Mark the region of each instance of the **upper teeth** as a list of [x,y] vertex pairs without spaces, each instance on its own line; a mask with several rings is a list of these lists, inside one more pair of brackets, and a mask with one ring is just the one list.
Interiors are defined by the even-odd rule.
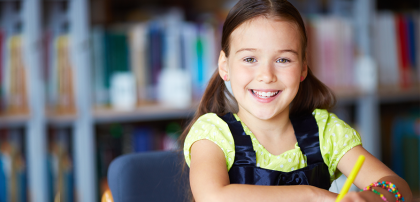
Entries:
[[261,97],[270,97],[278,94],[279,91],[267,92],[263,92],[252,90],[254,94],[259,95]]

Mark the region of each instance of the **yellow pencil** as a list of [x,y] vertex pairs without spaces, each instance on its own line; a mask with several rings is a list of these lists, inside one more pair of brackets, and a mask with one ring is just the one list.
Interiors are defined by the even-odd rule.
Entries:
[[342,188],[342,189],[337,198],[335,202],[339,202],[343,198],[350,188],[350,187],[353,183],[365,159],[365,157],[364,155],[360,155],[358,159],[351,172]]

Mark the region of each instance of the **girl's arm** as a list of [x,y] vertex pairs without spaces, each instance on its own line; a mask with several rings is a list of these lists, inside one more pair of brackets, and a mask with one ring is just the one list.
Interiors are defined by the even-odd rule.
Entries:
[[311,201],[332,201],[336,198],[337,194],[311,186],[306,185],[288,186],[264,186],[252,185],[230,184],[224,153],[222,151],[216,144],[208,140],[200,140],[193,144],[191,148],[190,179],[190,183],[193,195],[197,202],[206,201],[239,201],[243,202],[248,201],[306,201]]
[[[412,199],[412,193],[406,181],[400,177],[396,174],[380,161],[372,155],[361,146],[357,146],[347,152],[341,159],[338,164],[338,168],[344,175],[348,176],[352,169],[360,154],[366,156],[364,163],[355,179],[354,183],[358,188],[362,189],[366,187],[370,184],[374,182],[383,181],[388,181],[394,183],[404,198],[406,202],[410,202]],[[342,202],[350,201],[354,201],[353,199],[359,198],[363,198],[367,201],[376,201],[380,202],[383,201],[380,197],[371,191],[358,192],[350,193],[343,198]],[[395,201],[396,199],[394,195],[386,190],[382,188],[374,188],[379,192],[383,194],[387,199],[389,201]]]

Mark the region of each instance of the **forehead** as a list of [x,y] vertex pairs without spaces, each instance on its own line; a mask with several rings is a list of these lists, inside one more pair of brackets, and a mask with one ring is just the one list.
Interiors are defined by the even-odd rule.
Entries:
[[234,51],[243,48],[253,48],[265,50],[272,49],[293,49],[299,52],[301,45],[301,34],[296,23],[292,22],[292,21],[279,18],[269,18],[261,16],[249,20],[243,23],[233,31],[230,37],[230,44],[232,51]]

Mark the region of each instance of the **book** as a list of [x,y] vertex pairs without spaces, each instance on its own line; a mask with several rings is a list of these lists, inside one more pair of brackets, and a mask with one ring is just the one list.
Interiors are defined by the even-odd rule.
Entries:
[[157,97],[155,93],[156,91],[159,75],[162,68],[163,43],[163,26],[161,21],[157,20],[153,20],[149,22],[149,27],[147,39],[149,43],[148,44],[148,53],[149,51],[148,65],[150,69],[150,73],[151,83],[148,87],[147,92],[148,97],[152,100],[157,100]]
[[7,78],[6,85],[7,91],[6,98],[7,102],[6,107],[6,112],[9,114],[26,114],[29,112],[28,105],[27,94],[26,73],[26,69],[24,65],[23,50],[23,41],[21,35],[13,35],[8,38],[7,59],[7,65],[4,77]]
[[72,154],[71,147],[72,142],[71,139],[71,130],[67,128],[60,128],[58,129],[52,129],[48,136],[48,143],[49,147],[48,152],[48,170],[50,194],[49,199],[50,197],[51,202],[58,193],[62,202],[69,202],[74,201],[74,175],[72,159],[71,152]]
[[412,77],[409,75],[412,75],[412,70],[410,67],[410,62],[409,43],[408,22],[406,16],[402,14],[397,14],[395,20],[396,20],[397,30],[397,41],[398,41],[397,45],[399,61],[400,75],[400,85],[402,89],[407,89],[411,87],[412,83]]
[[379,85],[384,88],[389,88],[387,89],[399,87],[400,82],[399,61],[397,46],[396,25],[394,14],[390,12],[380,12],[375,16],[373,26],[373,33],[376,37],[373,38],[373,54],[378,66],[379,81]]
[[133,131],[133,144],[134,152],[144,152],[153,150],[153,132],[151,128],[147,127],[136,127]]
[[149,55],[147,51],[148,46],[147,39],[148,25],[145,21],[144,23],[138,23],[134,25],[130,28],[129,35],[130,59],[130,64],[131,70],[134,74],[136,79],[137,92],[137,96],[138,104],[143,102],[152,101],[147,93],[147,86],[151,85],[151,80],[149,76],[150,74],[150,69],[147,62],[147,58]]
[[55,68],[56,66],[57,80],[57,102],[55,106],[56,113],[61,114],[74,114],[76,111],[75,105],[74,88],[74,83],[76,78],[74,76],[74,71],[71,62],[70,56],[69,35],[62,35],[57,37],[55,41],[56,61]]
[[0,30],[0,113],[3,112],[4,108],[3,85],[3,44],[4,34],[2,30]]
[[92,53],[91,54],[92,58],[91,63],[92,61],[92,77],[93,77],[91,85],[92,85],[93,98],[92,101],[94,105],[99,106],[106,106],[109,102],[109,89],[106,85],[106,81],[105,50],[105,37],[106,33],[104,28],[100,26],[96,26],[92,28],[91,38],[92,50],[91,48]]
[[183,63],[182,68],[183,68],[190,73],[192,85],[192,94],[193,100],[199,100],[201,97],[200,78],[199,74],[202,67],[199,62],[199,53],[201,59],[201,45],[199,51],[197,51],[198,49],[197,45],[198,41],[198,28],[195,23],[186,22],[182,24],[181,35],[182,47],[183,47],[182,51]]

